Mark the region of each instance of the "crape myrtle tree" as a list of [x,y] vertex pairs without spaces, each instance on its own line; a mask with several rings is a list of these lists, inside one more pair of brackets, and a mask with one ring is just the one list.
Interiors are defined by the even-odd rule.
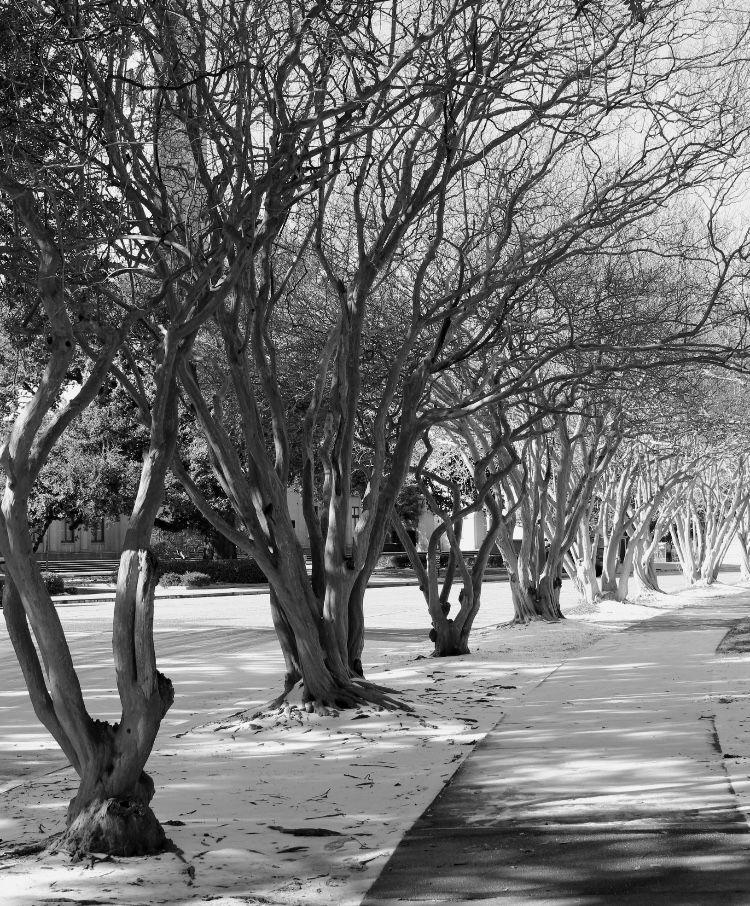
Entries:
[[[351,69],[350,82],[366,83],[368,66],[386,73],[411,49],[398,80],[373,93],[361,134],[341,153],[330,149],[319,158],[330,177],[245,272],[243,287],[220,312],[205,355],[182,368],[182,386],[213,451],[216,472],[237,512],[237,528],[223,526],[196,492],[192,498],[210,521],[259,562],[271,583],[274,620],[287,663],[286,691],[302,678],[304,698],[310,709],[368,701],[389,704],[388,697],[362,680],[363,595],[386,535],[395,498],[409,469],[413,447],[427,426],[450,415],[429,403],[431,383],[457,363],[512,331],[513,305],[529,285],[567,255],[595,246],[690,184],[702,180],[733,144],[732,92],[716,93],[710,72],[712,53],[696,32],[699,22],[678,3],[643,6],[643,21],[635,25],[626,7],[615,4],[520,4],[513,7],[470,3],[433,5],[422,13],[398,3],[373,9],[378,41],[353,29],[331,52]],[[290,312],[315,305],[323,331],[305,412],[293,409],[282,394]],[[310,577],[286,504],[292,435],[303,437],[302,493],[312,561]],[[362,508],[351,547],[347,543],[357,427],[366,429],[370,450]],[[375,389],[369,383],[364,340],[376,314],[388,337],[390,361]],[[242,445],[231,443],[224,414],[231,398],[242,419]],[[490,378],[460,402],[467,411],[494,397]],[[325,285],[314,295],[297,270],[309,268],[314,255]],[[231,381],[222,394],[215,394],[217,345]],[[368,53],[352,54],[347,41],[366,40]],[[679,64],[667,68],[654,63],[666,53]],[[639,122],[636,130],[625,126],[630,114]]]
[[720,566],[733,539],[741,525],[744,514],[750,504],[750,497],[747,486],[747,463],[744,453],[732,456],[722,451],[712,451],[705,455],[697,455],[691,479],[685,483],[671,514],[670,533],[686,580],[692,584],[710,585],[716,580]]
[[[495,414],[498,429],[487,449],[480,453],[468,426],[470,416],[463,420],[460,429],[453,430],[449,424],[431,432],[437,438],[446,438],[434,447],[429,430],[423,434],[421,455],[413,469],[414,481],[429,509],[439,520],[427,539],[426,562],[422,560],[401,513],[395,509],[391,516],[391,522],[416,574],[427,605],[432,625],[429,638],[434,644],[433,656],[440,657],[468,654],[471,629],[480,607],[483,580],[500,528],[500,520],[509,516],[501,513],[494,499],[501,476],[507,472],[515,460],[513,447],[503,447],[503,441],[520,436],[521,430],[512,431],[507,421],[497,414],[495,407],[488,407],[482,411],[484,424]],[[471,560],[460,547],[464,520],[489,511],[487,530]],[[452,615],[451,591],[457,579],[460,586],[457,611]],[[439,570],[442,560],[443,545],[448,542],[446,569],[441,581]]]
[[[549,411],[542,422],[547,430],[524,442],[518,453],[518,463],[501,482],[509,513],[517,510],[521,533],[520,545],[514,544],[513,529],[516,519],[504,520],[497,544],[508,566],[514,605],[514,622],[525,623],[539,619],[554,621],[562,618],[559,601],[563,566],[577,535],[595,486],[622,439],[621,414],[619,408],[606,400],[598,403],[574,393],[558,401],[557,411]],[[547,399],[542,405],[547,410],[552,409]]]
[[745,517],[750,501],[747,482],[747,457],[746,378],[715,368],[706,368],[700,373],[693,393],[688,400],[690,404],[689,417],[686,421],[688,429],[674,440],[675,454],[681,461],[691,463],[690,480],[683,484],[670,516],[670,534],[685,577],[691,583],[711,584],[716,580],[719,568],[734,537],[741,539]]
[[[741,447],[743,405],[736,392],[736,378],[715,368],[696,366],[690,362],[691,348],[684,349],[685,359],[679,366],[655,362],[652,370],[635,372],[620,379],[625,430],[623,444],[597,486],[565,568],[576,583],[582,599],[591,603],[602,597],[626,600],[632,577],[639,592],[659,591],[655,563],[656,550],[680,514],[685,518],[691,488],[706,481],[710,470]],[[698,535],[685,528],[682,536],[692,540],[686,551],[688,573],[693,576],[700,570],[690,561],[691,551],[697,555],[702,545]],[[730,499],[725,501],[730,519],[725,528],[731,541],[735,514]],[[601,550],[601,577],[596,573]],[[691,351],[700,354],[700,344]],[[709,348],[707,363],[713,355]]]
[[[418,576],[432,622],[430,637],[435,644],[434,656],[466,654],[472,626],[480,607],[483,581],[489,559],[495,550],[500,551],[506,564],[517,617],[543,618],[546,612],[530,598],[541,577],[532,582],[533,562],[540,567],[542,555],[535,549],[542,536],[527,529],[520,551],[515,539],[516,522],[532,520],[533,502],[539,503],[544,490],[534,483],[536,469],[529,475],[530,451],[546,449],[550,434],[561,429],[550,413],[565,415],[571,406],[579,408],[574,395],[564,389],[575,380],[579,362],[571,372],[561,367],[520,371],[514,392],[456,420],[446,421],[431,433],[443,441],[436,451],[427,432],[422,437],[422,454],[412,471],[431,511],[441,519],[428,538],[425,566],[396,512],[391,520]],[[573,499],[578,499],[585,489],[575,487],[575,479],[594,484],[603,463],[584,456],[583,469],[572,476],[571,464],[576,455],[576,445],[586,433],[585,428],[580,436],[562,435],[569,442],[563,456],[561,481],[554,488],[560,496],[566,488],[564,474],[573,486]],[[482,366],[475,360],[445,378],[433,394],[448,408],[451,399],[461,400],[460,382],[474,385],[480,381]],[[471,561],[460,548],[462,521],[483,512],[487,528]],[[526,335],[527,352],[533,349],[532,363],[543,356],[542,333],[538,328]],[[571,338],[555,334],[556,340],[546,351],[549,358],[565,352]],[[441,585],[438,570],[444,538],[449,548],[447,568]],[[457,612],[453,614],[449,595],[457,572],[460,582]],[[523,360],[520,329],[516,332],[513,353],[516,369]],[[571,503],[571,517],[576,520],[579,510]],[[544,534],[543,549],[554,554]],[[505,361],[506,377],[513,369]]]
[[[206,6],[155,4],[147,8],[40,2],[16,7],[16,30],[44,38],[34,46],[67,49],[53,145],[36,161],[18,155],[19,141],[3,159],[0,188],[23,261],[36,263],[36,291],[26,273],[22,294],[39,313],[35,327],[44,353],[26,405],[21,405],[1,454],[5,481],[0,542],[10,578],[5,587],[4,615],[37,713],[80,774],[81,786],[69,809],[63,845],[77,852],[92,850],[123,854],[157,851],[166,839],[149,806],[155,785],[143,770],[161,721],[173,699],[172,683],[156,669],[152,632],[155,566],[149,542],[178,438],[176,377],[201,324],[238,286],[247,266],[316,175],[314,140],[328,117],[334,132],[351,119],[361,92],[370,97],[373,85],[342,88],[334,79],[331,95],[309,89],[311,83],[325,87],[330,72],[324,63],[329,32],[351,28],[349,13],[325,13],[325,20],[291,19],[270,5],[221,11]],[[149,438],[120,563],[114,614],[113,649],[122,716],[116,724],[93,720],[87,710],[60,621],[41,581],[28,523],[28,494],[57,440],[98,391],[108,372],[130,393]],[[298,112],[312,115],[292,125],[282,102],[284,93],[302,98]],[[67,211],[80,211],[82,240],[70,249]],[[84,374],[82,387],[69,401],[72,365]],[[41,91],[42,79],[26,87]],[[51,67],[49,50],[41,63]]]
[[[642,411],[654,412],[667,393],[661,389],[669,362],[728,353],[701,336],[704,317],[714,309],[731,276],[722,258],[700,268],[703,297],[696,296],[692,316],[681,299],[674,300],[653,277],[660,269],[658,258],[645,267],[643,260],[658,223],[643,224],[627,243],[609,244],[606,254],[567,259],[515,304],[512,343],[451,371],[431,391],[448,411],[461,404],[462,387],[481,385],[487,371],[505,371],[507,391],[503,398],[496,387],[494,404],[440,426],[441,434],[451,438],[466,468],[439,475],[422,460],[415,472],[445,490],[444,502],[421,481],[423,493],[440,520],[428,544],[426,569],[397,517],[393,522],[416,570],[429,605],[437,654],[465,653],[469,632],[480,601],[481,580],[492,545],[497,543],[508,565],[517,621],[559,618],[558,593],[563,565],[585,596],[592,600],[599,594],[596,566],[597,537],[589,533],[593,510],[604,519],[608,514],[608,495],[596,495],[597,483],[624,438],[630,447],[640,431],[650,430]],[[621,469],[617,511],[607,524],[612,576],[619,544],[629,529],[633,542],[628,558],[648,555],[642,544],[650,526],[650,517],[680,476],[675,474],[659,492],[650,487],[650,476],[643,475],[638,490],[643,499],[635,513],[627,509],[637,470]],[[475,561],[469,566],[459,548],[462,518],[485,509],[489,527]],[[457,563],[464,581],[457,616],[451,618],[448,597]],[[440,591],[436,584],[442,538],[450,547],[447,573]],[[673,240],[662,249],[686,257],[685,243]],[[581,419],[582,411],[598,412],[603,418]],[[520,546],[514,536],[517,521],[523,526]],[[515,370],[523,378],[514,385],[508,378]],[[627,578],[620,580],[620,592],[627,592]]]
[[[566,559],[566,570],[575,583],[581,599],[590,604],[604,598],[627,600],[631,572],[635,577],[640,591],[659,590],[653,561],[657,547],[668,527],[671,514],[678,501],[681,484],[690,478],[689,470],[646,440],[626,436],[616,456],[609,464],[589,502],[588,512],[582,520],[576,540]],[[601,576],[597,568],[601,549]]]
[[[644,463],[645,467],[637,488],[638,499],[641,504],[641,524],[636,526],[632,539],[628,538],[628,547],[623,568],[623,577],[629,577],[632,562],[632,575],[638,595],[660,591],[655,563],[658,548],[668,531],[671,520],[678,504],[681,485],[690,475],[689,471],[684,470],[676,474],[672,471],[673,463],[653,457]],[[618,585],[619,596],[623,599],[628,593],[627,578],[624,579],[622,591]]]
[[[423,433],[421,457],[412,471],[430,509],[440,518],[429,539],[425,566],[396,512],[391,515],[392,522],[417,574],[428,605],[436,656],[467,654],[469,635],[480,605],[483,579],[490,558],[497,545],[507,562],[518,560],[512,537],[519,509],[528,502],[527,463],[520,454],[525,442],[551,431],[546,401],[560,395],[564,387],[576,381],[582,367],[579,355],[570,355],[574,347],[599,335],[586,333],[585,318],[575,317],[575,330],[559,329],[566,312],[533,281],[515,300],[503,337],[453,368],[431,384],[432,404],[443,418]],[[487,530],[471,563],[461,551],[461,530],[464,519],[481,512],[487,516]],[[492,386],[492,403],[460,411],[472,388]],[[457,571],[461,580],[457,613],[452,614],[449,597]],[[446,575],[438,588],[438,567],[444,543],[449,549]],[[514,598],[521,594],[517,569],[508,569]],[[515,475],[518,493],[511,499],[507,490]],[[559,266],[552,279],[564,280],[565,266]],[[452,412],[461,412],[460,417],[450,418]]]
[[[22,338],[26,381],[9,396],[10,430],[0,449],[4,482],[0,520],[0,549],[5,557],[4,617],[35,711],[81,777],[81,787],[68,812],[72,847],[77,848],[76,822],[91,804],[104,772],[114,784],[127,773],[122,793],[148,789],[142,761],[114,750],[115,728],[94,721],[88,713],[60,620],[45,588],[34,556],[28,509],[30,492],[56,441],[96,394],[138,314],[108,305],[98,288],[106,281],[112,239],[102,225],[110,211],[82,182],[80,161],[65,139],[77,128],[68,113],[74,56],[60,51],[52,22],[32,16],[29,10],[15,9],[4,36],[10,35],[10,58],[20,64],[3,84],[3,100],[23,110],[25,116],[12,118],[2,136],[0,178],[4,238],[3,302],[12,333]],[[122,722],[130,721],[133,745],[149,734],[152,712],[157,711],[156,727],[171,697],[171,687],[161,691],[152,672],[153,688],[149,690],[145,674],[142,689],[128,696]],[[135,807],[133,823],[142,825],[146,848],[161,830],[142,801],[151,798],[146,792]],[[139,664],[150,664],[146,637],[139,647]],[[70,380],[76,372],[82,377],[78,393],[69,392]],[[134,654],[132,637],[129,648],[120,652],[132,661]],[[125,694],[136,691],[133,683]]]
[[[38,248],[39,268],[38,287],[46,321],[44,325],[48,360],[28,401],[18,408],[0,454],[5,479],[0,520],[0,549],[4,555],[7,574],[3,598],[3,615],[37,715],[59,744],[82,780],[68,813],[70,846],[108,848],[113,841],[101,839],[104,826],[112,827],[105,815],[90,815],[90,807],[101,808],[110,797],[104,790],[129,797],[127,804],[118,805],[115,851],[129,852],[135,841],[122,840],[125,825],[150,848],[163,841],[163,832],[147,806],[154,788],[142,770],[146,758],[132,757],[133,750],[145,744],[148,754],[161,718],[171,702],[171,685],[154,672],[153,647],[148,647],[148,622],[136,628],[131,617],[129,637],[115,644],[115,653],[141,670],[141,682],[120,683],[124,720],[114,727],[94,720],[88,713],[60,620],[45,587],[33,553],[33,540],[29,523],[28,502],[32,487],[54,444],[71,421],[91,401],[105,377],[132,321],[127,315],[117,328],[93,327],[73,317],[65,293],[63,257],[53,231],[38,212],[33,191],[2,172],[0,186],[23,225],[22,231]],[[80,343],[85,343],[93,361],[79,391],[65,404],[59,402]],[[120,726],[128,746],[118,746]],[[124,602],[121,591],[117,602],[121,615]],[[94,838],[83,840],[95,824]]]
[[[255,465],[268,457],[252,384],[245,383],[245,357],[264,349],[277,292],[288,282],[272,271],[271,255],[292,235],[302,248],[310,247],[314,234],[293,210],[313,184],[325,199],[331,182],[349,160],[347,146],[352,132],[360,142],[388,111],[402,107],[403,71],[436,29],[430,26],[425,33],[406,32],[383,68],[381,22],[373,20],[379,4],[341,5],[317,4],[298,20],[284,4],[242,8],[204,8],[172,3],[168,9],[181,13],[169,54],[180,62],[180,72],[160,101],[170,120],[183,126],[190,141],[170,147],[172,161],[180,153],[179,177],[187,173],[207,205],[204,235],[220,243],[229,239],[253,250],[252,260],[240,260],[242,274],[203,342],[180,371],[183,388],[210,444],[217,480],[236,510],[241,528],[236,530],[205,498],[178,456],[173,461],[173,472],[228,539],[245,551],[273,512],[284,515],[289,464],[289,438],[277,436],[276,465],[265,473]],[[213,337],[223,345],[228,359],[225,369],[242,422],[241,443],[246,444],[241,463],[236,457],[235,438],[222,425],[225,390],[213,387],[207,404],[194,384]],[[305,561],[274,545],[271,558],[253,545],[251,551],[271,579],[300,583]],[[303,604],[297,627],[302,651],[325,680],[325,671],[314,616]],[[284,418],[275,384],[275,354],[259,373],[271,421],[279,426]],[[240,478],[243,463],[253,476],[265,476],[262,488],[248,490]],[[141,405],[142,389],[125,374],[117,374]],[[148,84],[129,75],[128,85],[149,89]],[[296,544],[288,512],[282,524]],[[367,110],[367,121],[358,125],[361,110]],[[370,114],[373,103],[379,108],[374,122]],[[209,70],[206,80],[194,75]]]
[[[617,394],[622,415],[622,441],[589,500],[575,541],[566,556],[565,567],[584,603],[591,604],[608,597],[624,600],[627,596],[631,569],[637,576],[641,590],[645,590],[647,582],[657,586],[653,560],[658,544],[666,530],[665,523],[681,483],[689,477],[689,473],[677,459],[673,440],[689,410],[684,398],[692,396],[691,377],[696,369],[690,366],[691,355],[702,355],[700,338],[683,349],[672,351],[677,360],[685,359],[677,368],[657,357],[649,369],[629,371],[616,376],[610,391]],[[661,294],[658,309],[668,313],[669,305]],[[624,559],[626,568],[617,569]]]

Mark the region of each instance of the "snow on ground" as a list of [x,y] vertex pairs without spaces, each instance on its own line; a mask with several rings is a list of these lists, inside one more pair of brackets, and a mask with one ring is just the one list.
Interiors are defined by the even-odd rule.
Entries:
[[[705,590],[652,598],[636,605],[611,602],[556,625],[502,626],[513,615],[507,583],[488,583],[469,657],[438,660],[428,658],[426,607],[416,587],[371,588],[366,601],[368,632],[364,661],[368,677],[395,689],[414,709],[412,713],[362,710],[325,718],[307,714],[294,705],[258,719],[246,717],[277,692],[284,667],[273,631],[266,595],[157,602],[156,639],[160,668],[174,680],[177,698],[163,725],[149,767],[158,792],[152,804],[178,851],[150,859],[88,859],[75,865],[61,854],[5,859],[0,876],[0,902],[6,906],[73,903],[174,904],[357,904],[402,836],[486,732],[501,718],[505,707],[549,675],[563,661],[614,630],[721,590]],[[33,716],[4,627],[0,639],[0,848],[37,843],[62,829],[67,803],[75,791],[76,777]],[[111,604],[61,604],[60,611],[91,711],[97,717],[118,719],[110,650]],[[573,591],[565,585],[563,608],[575,610]],[[679,577],[664,576],[664,587],[677,588]],[[743,695],[750,696],[750,681],[743,680]]]

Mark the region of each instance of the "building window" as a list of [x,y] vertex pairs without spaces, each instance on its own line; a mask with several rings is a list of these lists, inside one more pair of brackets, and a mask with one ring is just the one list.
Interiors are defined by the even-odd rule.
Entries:
[[360,514],[360,507],[355,504],[352,508],[352,520],[354,525],[356,525],[358,521]]
[[63,530],[63,534],[62,543],[74,543],[76,539],[75,536],[75,528],[73,524],[69,521],[65,521]]
[[104,518],[100,517],[90,525],[89,529],[92,543],[103,543],[105,539]]
[[296,528],[296,520],[292,519],[291,522],[292,528]]

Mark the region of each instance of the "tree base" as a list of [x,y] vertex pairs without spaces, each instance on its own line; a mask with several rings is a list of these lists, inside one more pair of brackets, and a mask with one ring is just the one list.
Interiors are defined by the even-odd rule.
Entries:
[[437,629],[434,624],[429,633],[429,638],[434,644],[434,649],[431,656],[435,658],[464,656],[471,654],[468,645],[468,636],[464,636],[457,628],[453,620],[447,620]]
[[91,803],[76,816],[55,847],[70,852],[76,859],[93,852],[124,857],[154,855],[165,851],[169,844],[163,829],[150,807],[142,801],[125,799],[109,799]]
[[536,613],[532,614],[518,614],[514,615],[513,619],[506,623],[500,624],[501,628],[517,626],[527,626],[533,623],[543,622],[552,624],[559,623],[566,619],[565,615],[561,613],[558,615],[548,615]]
[[448,645],[436,646],[431,655],[432,658],[460,657],[466,656],[471,654],[468,645],[457,644],[455,645]]
[[398,691],[386,686],[375,684],[355,675],[345,684],[334,684],[326,696],[316,697],[307,689],[303,680],[297,683],[290,689],[286,683],[283,692],[263,705],[252,713],[246,712],[238,712],[252,720],[261,718],[286,705],[297,705],[302,711],[324,717],[336,717],[343,710],[372,706],[379,710],[393,711],[402,710],[408,712],[413,710],[412,706],[398,697]]

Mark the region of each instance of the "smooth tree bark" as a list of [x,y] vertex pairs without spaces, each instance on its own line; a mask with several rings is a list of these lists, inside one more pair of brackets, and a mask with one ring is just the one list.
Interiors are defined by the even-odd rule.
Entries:
[[582,603],[591,607],[601,600],[602,594],[597,566],[599,545],[601,537],[599,520],[595,512],[598,502],[596,493],[591,499],[583,514],[576,538],[564,560],[565,569],[575,586],[579,597]]

